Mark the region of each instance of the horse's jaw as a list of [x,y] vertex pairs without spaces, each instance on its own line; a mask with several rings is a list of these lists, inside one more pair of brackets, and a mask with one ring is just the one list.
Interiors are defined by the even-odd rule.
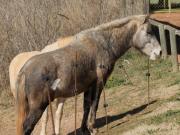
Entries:
[[155,55],[151,55],[149,59],[153,61],[156,60],[156,56]]
[[160,47],[158,48],[153,50],[150,55],[150,60],[155,60],[160,57],[161,53],[161,48]]

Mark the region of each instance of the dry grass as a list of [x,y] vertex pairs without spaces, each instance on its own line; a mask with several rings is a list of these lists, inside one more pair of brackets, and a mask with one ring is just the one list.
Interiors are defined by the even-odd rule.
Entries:
[[0,50],[0,88],[0,92],[9,90],[9,83],[8,70],[9,64],[13,57],[19,53],[25,51],[40,50],[45,46],[55,41],[58,37],[72,35],[80,31],[117,18],[134,14],[142,14],[144,9],[143,6],[144,2],[139,2],[133,3],[129,0],[123,1],[125,0],[76,0],[33,0],[29,1],[25,0],[0,0]]

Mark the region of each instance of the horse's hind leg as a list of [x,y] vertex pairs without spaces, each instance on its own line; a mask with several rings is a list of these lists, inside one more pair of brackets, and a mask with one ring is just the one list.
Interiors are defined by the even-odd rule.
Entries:
[[25,120],[23,126],[24,131],[24,135],[30,135],[34,128],[36,124],[40,118],[43,112],[43,110],[39,109],[33,109],[35,110],[31,110],[28,116]]
[[38,97],[36,100],[36,98],[34,99],[28,98],[29,104],[29,112],[27,117],[24,122],[23,127],[24,131],[24,135],[30,135],[34,128],[37,122],[38,122],[42,115],[48,104],[48,101],[47,103],[43,102],[41,102],[43,101],[39,99],[41,99],[41,94],[40,96],[37,92],[36,97]]
[[42,116],[41,121],[42,125],[40,135],[46,135],[46,131],[48,119],[48,107],[47,107]]
[[60,135],[60,129],[61,121],[63,113],[63,108],[65,100],[66,99],[60,98],[58,98],[56,102],[57,102],[57,108],[55,116],[55,133],[56,135]]

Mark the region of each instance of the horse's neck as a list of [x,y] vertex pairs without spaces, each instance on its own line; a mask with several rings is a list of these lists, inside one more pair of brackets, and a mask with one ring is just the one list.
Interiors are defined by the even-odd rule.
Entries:
[[107,31],[104,31],[104,33],[108,33],[103,35],[109,35],[106,37],[109,37],[108,42],[109,47],[112,51],[111,52],[113,56],[114,54],[115,59],[117,59],[123,55],[131,46],[131,42],[136,31],[136,29],[135,25],[131,25],[127,24],[119,28],[118,27]]

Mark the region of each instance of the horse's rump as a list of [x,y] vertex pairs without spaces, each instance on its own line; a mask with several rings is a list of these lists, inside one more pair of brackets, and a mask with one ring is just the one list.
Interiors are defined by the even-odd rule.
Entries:
[[9,74],[10,82],[11,92],[12,92],[14,97],[16,98],[16,93],[15,95],[16,89],[16,83],[19,72],[28,59],[29,59],[34,56],[40,53],[39,51],[34,51],[30,52],[27,52],[21,53],[15,56],[11,62],[9,68]]

